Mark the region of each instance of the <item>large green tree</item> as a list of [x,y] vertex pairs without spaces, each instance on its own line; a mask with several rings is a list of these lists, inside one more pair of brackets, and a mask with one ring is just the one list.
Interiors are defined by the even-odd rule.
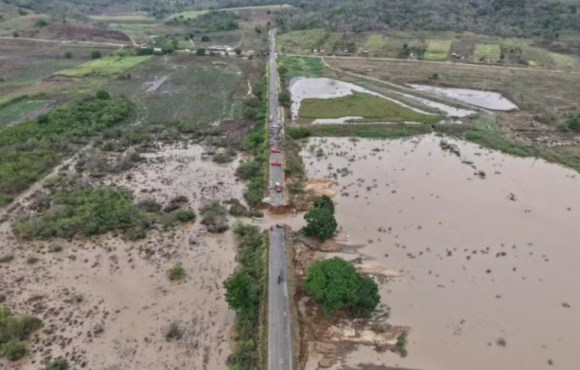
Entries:
[[304,219],[306,220],[307,224],[302,230],[306,236],[315,237],[320,240],[325,240],[331,238],[335,234],[337,227],[337,223],[335,217],[329,210],[321,208],[315,208],[305,214]]
[[245,272],[241,271],[232,275],[223,283],[226,290],[226,300],[231,308],[235,310],[243,310],[256,304],[257,294],[256,290],[253,286],[251,277]]
[[337,257],[316,262],[309,269],[305,283],[306,289],[322,307],[324,314],[328,316],[333,316],[336,312],[344,310],[356,316],[367,316],[375,309],[380,300],[377,284],[371,278],[367,276],[360,275],[356,270],[352,264],[340,258]]

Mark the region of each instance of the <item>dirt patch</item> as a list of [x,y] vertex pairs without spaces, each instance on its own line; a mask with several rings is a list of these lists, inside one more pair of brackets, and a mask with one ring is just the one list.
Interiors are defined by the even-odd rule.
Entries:
[[55,39],[60,40],[88,41],[105,42],[130,43],[130,37],[119,31],[100,28],[94,26],[64,23],[53,23],[43,28],[39,34],[39,38]]
[[310,193],[315,196],[321,196],[325,195],[331,197],[333,197],[336,193],[336,191],[330,188],[333,186],[334,182],[330,180],[320,180],[315,179],[307,181],[304,190]]
[[222,134],[224,135],[228,143],[232,146],[239,149],[241,145],[251,130],[254,124],[254,122],[250,120],[242,119],[233,120],[222,122],[221,127]]

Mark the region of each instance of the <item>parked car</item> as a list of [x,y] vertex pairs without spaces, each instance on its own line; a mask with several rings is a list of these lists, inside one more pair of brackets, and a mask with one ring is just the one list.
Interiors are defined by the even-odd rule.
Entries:
[[275,188],[276,192],[280,193],[280,191],[281,193],[283,189],[280,183],[278,182],[275,183]]
[[280,166],[283,164],[280,162],[274,161],[270,163],[272,164],[270,165],[275,166]]
[[271,153],[279,153],[281,152],[280,149],[279,149],[276,147],[272,147],[271,149]]

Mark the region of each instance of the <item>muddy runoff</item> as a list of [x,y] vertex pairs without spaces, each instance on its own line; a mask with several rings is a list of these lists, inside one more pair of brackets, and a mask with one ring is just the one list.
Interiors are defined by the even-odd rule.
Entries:
[[[164,204],[178,195],[186,197],[190,208],[198,212],[198,220],[167,231],[151,230],[143,241],[130,242],[110,234],[89,239],[40,241],[21,241],[13,236],[9,221],[0,224],[0,255],[14,255],[13,262],[0,265],[0,292],[7,300],[1,304],[16,312],[35,315],[43,320],[44,326],[31,340],[29,356],[17,363],[16,368],[23,370],[38,370],[44,360],[61,356],[66,358],[74,369],[132,369],[136,370],[181,369],[229,369],[226,361],[232,350],[231,338],[234,329],[235,313],[229,309],[224,297],[223,282],[237,267],[235,240],[231,231],[221,235],[208,234],[200,223],[199,208],[205,199],[228,200],[234,198],[242,199],[243,184],[235,180],[234,174],[237,162],[219,166],[204,156],[204,150],[200,145],[182,146],[161,147],[157,153],[145,153],[146,160],[127,172],[93,180],[105,184],[122,185],[134,191],[137,199],[153,198]],[[181,282],[170,282],[167,271],[179,263],[187,274]],[[167,335],[173,325],[176,338],[168,340]],[[32,265],[26,261],[32,255],[39,260]],[[9,367],[0,358],[0,368]],[[25,207],[27,203],[25,198],[21,203]]]
[[[304,147],[302,154],[309,179],[334,181],[337,220],[342,229],[336,240],[354,248],[340,256],[398,272],[398,276],[380,284],[381,302],[391,307],[389,323],[412,327],[408,339],[408,356],[404,358],[389,351],[379,353],[371,346],[360,345],[342,353],[337,363],[325,368],[340,369],[382,369],[395,366],[416,369],[462,370],[577,368],[576,346],[580,341],[580,292],[577,287],[580,231],[578,227],[580,182],[575,172],[540,160],[507,156],[472,144],[431,136],[406,140],[383,141],[334,138],[312,138]],[[323,368],[313,360],[320,355],[314,347],[309,356],[310,369]],[[321,147],[325,155],[316,152]]]

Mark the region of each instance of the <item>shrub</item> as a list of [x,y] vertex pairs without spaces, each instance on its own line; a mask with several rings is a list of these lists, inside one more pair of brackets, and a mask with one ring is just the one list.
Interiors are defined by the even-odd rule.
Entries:
[[228,163],[232,162],[233,158],[229,153],[225,152],[221,152],[216,154],[213,156],[213,161],[216,163],[221,164]]
[[97,50],[93,50],[90,55],[91,57],[91,59],[98,59],[102,57],[102,55],[101,51]]
[[176,265],[168,271],[168,277],[170,281],[175,281],[180,280],[184,278],[186,274],[185,270],[182,266],[178,265]]
[[569,129],[575,132],[580,133],[580,113],[579,113],[574,116],[568,119],[567,121],[567,125]]
[[172,322],[165,336],[167,341],[176,340],[180,340],[183,336],[183,331],[180,327],[179,322]]
[[204,35],[201,37],[201,41],[204,42],[208,42],[210,41],[210,37],[206,35]]
[[98,99],[105,100],[110,99],[110,94],[107,92],[103,90],[99,90],[98,92],[97,90],[96,97]]
[[397,337],[397,339],[396,346],[401,357],[405,357],[408,355],[407,346],[407,338],[406,334],[402,334]]
[[201,56],[207,55],[206,54],[206,49],[204,48],[198,48],[196,51],[196,55]]
[[340,258],[337,257],[316,262],[309,268],[305,283],[306,289],[322,307],[324,314],[330,316],[341,310],[345,310],[356,316],[365,316],[374,310],[379,302],[380,298],[377,284],[369,277],[360,275],[355,269],[353,265]]
[[11,361],[16,361],[24,357],[27,353],[27,348],[26,344],[22,341],[15,340],[11,340],[0,347],[1,352],[4,357]]
[[326,210],[332,214],[334,214],[335,209],[334,204],[331,198],[325,195],[324,195],[320,197],[319,197],[314,200],[314,207],[319,209],[323,209]]
[[14,255],[5,255],[1,257],[0,258],[0,263],[8,263],[14,260]]
[[245,180],[250,180],[255,177],[262,176],[263,171],[263,167],[261,163],[256,161],[249,161],[240,164],[240,165],[236,170],[236,174],[240,179]]
[[289,136],[293,139],[297,140],[310,137],[311,135],[310,131],[308,129],[300,127],[296,127],[298,128],[291,128],[287,131]]
[[63,56],[64,56],[64,58],[68,59],[72,59],[73,55],[72,52],[68,51],[66,52],[65,52]]
[[216,200],[211,200],[204,205],[199,213],[202,215],[202,219],[201,224],[205,225],[208,231],[212,233],[220,233],[224,232],[229,228],[228,224],[227,215],[227,209]]
[[62,358],[58,358],[48,363],[42,370],[68,370],[70,367],[66,359]]
[[194,212],[190,210],[180,209],[177,210],[173,212],[174,216],[178,221],[183,222],[191,221],[195,220],[196,216]]
[[307,236],[314,237],[322,241],[331,238],[336,231],[337,227],[336,219],[332,213],[325,209],[316,208],[305,214],[304,218],[308,224],[302,228],[302,232]]
[[37,263],[39,260],[39,258],[34,256],[29,256],[26,261],[28,265],[29,264],[32,265]]
[[33,332],[42,326],[41,320],[31,316],[15,317],[7,308],[0,308],[0,355],[5,357],[11,361],[15,361],[25,356],[27,352],[27,347],[25,342]]

